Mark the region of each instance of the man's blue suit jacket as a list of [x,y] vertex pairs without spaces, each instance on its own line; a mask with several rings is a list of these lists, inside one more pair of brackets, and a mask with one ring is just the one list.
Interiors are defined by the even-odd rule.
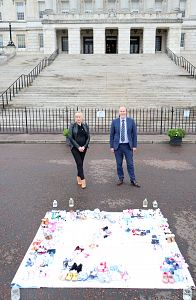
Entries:
[[[117,150],[119,145],[120,139],[120,118],[117,118],[112,121],[110,132],[110,147],[113,148],[115,149],[113,150]],[[131,149],[137,147],[137,130],[135,122],[132,118],[127,117],[126,120],[127,129],[127,133],[129,145]]]

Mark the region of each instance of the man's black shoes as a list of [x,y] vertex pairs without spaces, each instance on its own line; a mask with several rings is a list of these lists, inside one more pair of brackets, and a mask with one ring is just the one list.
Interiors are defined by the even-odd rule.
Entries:
[[131,181],[131,184],[136,187],[139,188],[141,187],[139,183],[138,182],[134,180],[135,181]]
[[[141,187],[139,183],[138,182],[134,180],[135,181],[131,180],[130,182],[132,183],[130,184],[136,187],[139,188]],[[116,184],[118,185],[116,186],[119,186],[123,184],[123,179],[119,179]]]

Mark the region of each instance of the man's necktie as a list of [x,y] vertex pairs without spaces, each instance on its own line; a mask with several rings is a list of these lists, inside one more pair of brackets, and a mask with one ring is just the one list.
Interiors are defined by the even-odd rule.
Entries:
[[124,142],[125,140],[125,121],[126,120],[122,119],[121,130],[121,142]]

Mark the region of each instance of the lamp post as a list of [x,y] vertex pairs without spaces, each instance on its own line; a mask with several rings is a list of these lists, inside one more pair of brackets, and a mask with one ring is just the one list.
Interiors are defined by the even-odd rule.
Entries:
[[12,35],[11,22],[9,22],[9,28],[10,40],[7,46],[11,46],[15,47],[15,45],[12,40]]

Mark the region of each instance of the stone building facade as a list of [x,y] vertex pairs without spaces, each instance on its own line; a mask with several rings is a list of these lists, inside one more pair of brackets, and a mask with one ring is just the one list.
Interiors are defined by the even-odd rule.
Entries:
[[70,54],[97,54],[114,53],[125,54],[165,52],[167,47],[177,54],[184,51],[188,52],[192,52],[196,51],[196,0],[0,0],[0,46],[6,46],[10,40],[9,23],[11,21],[12,31],[12,39],[18,51],[44,52],[46,54],[50,54],[58,48],[60,52]]

